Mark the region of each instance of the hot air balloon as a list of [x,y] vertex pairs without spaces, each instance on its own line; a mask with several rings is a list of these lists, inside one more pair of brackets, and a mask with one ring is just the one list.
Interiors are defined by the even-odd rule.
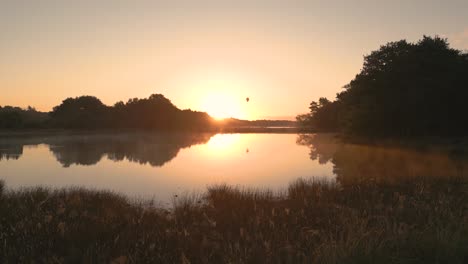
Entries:
[[250,100],[248,96],[246,99],[246,102],[249,102]]

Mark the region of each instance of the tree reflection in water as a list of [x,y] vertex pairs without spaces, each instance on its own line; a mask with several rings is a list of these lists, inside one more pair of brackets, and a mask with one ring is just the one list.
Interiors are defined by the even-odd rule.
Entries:
[[322,164],[329,162],[333,163],[333,172],[337,177],[337,181],[341,184],[354,184],[362,182],[376,182],[395,183],[417,177],[424,177],[428,178],[437,177],[464,177],[468,176],[468,158],[467,151],[458,147],[446,148],[430,148],[418,149],[406,147],[353,144],[342,143],[332,135],[328,134],[302,134],[297,137],[297,144],[306,146],[310,148],[310,159],[317,160]]
[[4,159],[8,160],[10,159],[17,160],[23,153],[23,147],[22,145],[14,144],[10,144],[6,142],[1,142],[0,145],[0,161]]
[[92,165],[97,164],[105,155],[109,160],[118,161],[127,160],[153,166],[162,166],[169,161],[176,157],[180,150],[189,147],[193,145],[206,143],[214,135],[209,133],[145,133],[113,134],[87,134],[60,136],[37,137],[23,138],[11,138],[0,141],[0,159],[17,159],[22,155],[24,146],[29,145],[48,144],[50,150],[58,161],[65,167],[73,165]]

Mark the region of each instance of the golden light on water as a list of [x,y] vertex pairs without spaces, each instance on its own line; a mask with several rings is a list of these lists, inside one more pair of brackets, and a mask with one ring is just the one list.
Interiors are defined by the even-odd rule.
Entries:
[[247,139],[239,134],[217,134],[210,138],[210,139],[206,144],[199,148],[200,152],[200,155],[210,160],[219,162],[221,161],[228,162],[234,158],[245,153],[245,149],[248,145]]
[[228,152],[234,149],[235,149],[236,145],[240,143],[241,138],[241,134],[217,134],[211,138],[207,144],[207,149],[208,151],[217,155],[221,153]]

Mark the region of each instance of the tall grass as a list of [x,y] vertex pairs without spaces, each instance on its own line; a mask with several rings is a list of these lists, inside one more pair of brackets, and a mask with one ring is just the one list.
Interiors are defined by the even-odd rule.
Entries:
[[0,180],[0,197],[1,197],[4,190],[4,187],[5,185],[3,180]]
[[131,202],[124,197],[114,193],[76,189],[54,190],[35,188],[16,191],[4,190],[0,181],[0,263],[37,262],[97,262],[142,263],[146,262],[167,263],[468,263],[468,180],[442,177],[413,179],[396,183],[374,182],[342,185],[303,179],[293,182],[280,197],[267,190],[252,190],[224,185],[210,186],[204,194],[175,197],[173,208],[169,210],[142,203]]

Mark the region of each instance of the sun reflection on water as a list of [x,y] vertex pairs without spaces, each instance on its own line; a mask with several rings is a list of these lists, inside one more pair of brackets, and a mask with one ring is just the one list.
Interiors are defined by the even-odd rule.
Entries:
[[211,138],[204,149],[210,154],[219,155],[223,155],[234,152],[234,151],[240,147],[241,143],[241,135],[239,134],[217,134]]

